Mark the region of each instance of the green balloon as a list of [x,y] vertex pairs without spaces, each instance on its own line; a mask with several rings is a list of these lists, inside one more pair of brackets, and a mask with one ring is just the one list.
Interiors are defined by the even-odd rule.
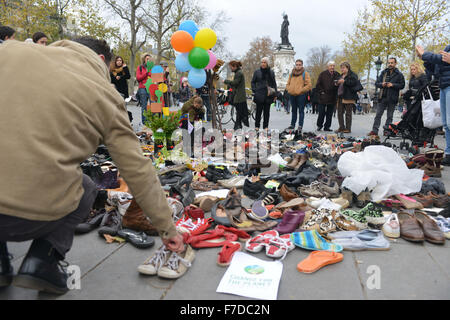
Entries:
[[205,49],[198,47],[196,47],[190,51],[189,56],[189,62],[193,68],[199,69],[203,69],[207,66],[208,66],[210,58],[208,53]]

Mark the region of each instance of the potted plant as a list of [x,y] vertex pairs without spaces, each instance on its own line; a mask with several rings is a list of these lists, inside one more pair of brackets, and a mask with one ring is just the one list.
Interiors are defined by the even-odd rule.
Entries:
[[171,138],[174,131],[179,128],[179,120],[181,116],[181,111],[176,112],[172,112],[169,116],[164,116],[159,113],[152,113],[151,110],[143,113],[147,120],[145,124],[148,127],[153,131],[155,142],[155,155],[163,147],[158,147],[164,144],[168,150],[173,150],[174,144]]

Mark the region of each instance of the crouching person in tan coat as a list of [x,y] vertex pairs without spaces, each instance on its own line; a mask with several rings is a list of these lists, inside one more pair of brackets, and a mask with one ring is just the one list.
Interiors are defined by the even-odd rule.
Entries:
[[[181,254],[184,250],[183,238],[178,234],[172,220],[172,214],[151,161],[143,157],[139,142],[131,127],[122,98],[110,84],[108,67],[112,53],[106,42],[87,37],[71,41],[63,40],[48,46],[33,46],[19,41],[9,41],[0,46],[0,60],[9,62],[0,66],[0,136],[0,250],[0,287],[12,284],[37,290],[61,294],[67,292],[67,272],[59,265],[72,246],[75,227],[88,216],[96,198],[97,190],[90,178],[83,174],[79,164],[95,152],[99,144],[105,144],[140,207],[151,220],[167,249]],[[7,241],[19,242],[34,240],[15,278],[7,247]]]

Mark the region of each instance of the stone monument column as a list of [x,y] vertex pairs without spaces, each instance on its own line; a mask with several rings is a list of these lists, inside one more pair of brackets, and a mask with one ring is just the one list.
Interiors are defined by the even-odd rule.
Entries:
[[278,90],[281,92],[285,90],[290,74],[295,65],[295,51],[289,40],[289,24],[288,17],[285,13],[283,16],[284,20],[281,29],[281,36],[282,42],[278,46],[274,54],[274,71],[276,79]]

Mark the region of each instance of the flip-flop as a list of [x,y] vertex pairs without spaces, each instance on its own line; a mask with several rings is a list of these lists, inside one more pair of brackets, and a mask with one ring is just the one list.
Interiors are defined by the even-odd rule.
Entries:
[[142,249],[146,249],[152,247],[155,243],[154,239],[149,237],[143,232],[137,232],[133,230],[127,229],[122,229],[117,232],[117,235],[125,240],[130,243],[137,248]]
[[226,244],[225,244],[222,249],[220,253],[218,255],[217,262],[218,266],[222,267],[226,267],[230,265],[235,252],[239,251],[243,248],[239,242],[230,242]]
[[307,274],[313,273],[328,265],[337,263],[342,261],[344,257],[343,254],[334,252],[324,251],[314,251],[304,260],[300,262],[297,266],[297,271],[304,273],[309,273]]
[[316,251],[323,251],[342,252],[343,250],[342,245],[332,243],[328,242],[321,236],[317,230],[310,230],[312,231],[300,232],[296,232],[291,234],[291,239],[293,243],[297,246],[307,250]]

